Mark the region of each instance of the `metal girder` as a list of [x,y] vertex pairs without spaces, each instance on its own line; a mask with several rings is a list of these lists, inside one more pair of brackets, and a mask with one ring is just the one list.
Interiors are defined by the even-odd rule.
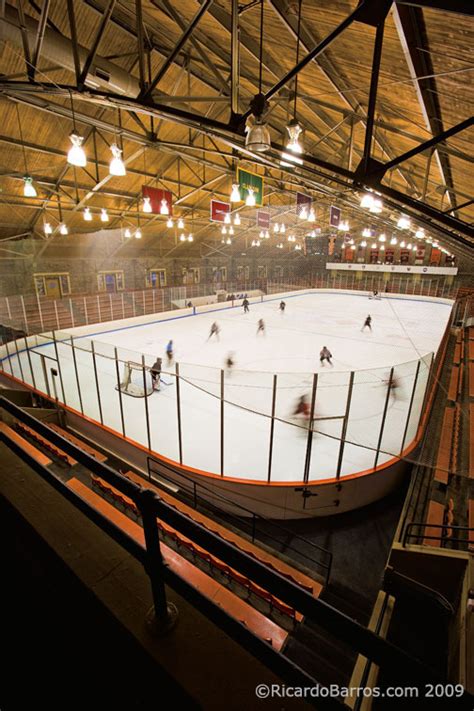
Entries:
[[239,77],[239,13],[238,0],[232,0],[231,15],[231,122],[234,118],[238,113],[238,99]]
[[100,43],[114,8],[116,0],[109,0],[108,4],[103,14],[91,48],[87,57],[78,82],[78,87],[82,89],[84,87],[89,71],[94,60]]
[[139,76],[140,90],[143,92],[146,88],[146,79],[145,70],[144,51],[143,28],[142,4],[142,0],[135,0],[136,20],[137,47],[139,71]]
[[74,0],[67,0],[67,4],[69,25],[71,36],[72,47],[74,64],[75,69],[76,83],[79,85],[81,70],[77,36],[77,30],[75,18],[74,5]]
[[[415,7],[401,6],[397,4],[393,11],[393,17],[407,64],[415,89],[426,126],[432,136],[443,133],[443,126],[432,64],[426,44],[426,34],[422,10]],[[453,209],[456,205],[456,199],[453,190],[453,183],[450,162],[446,156],[436,151],[435,155],[442,179],[448,191],[448,196]],[[420,77],[430,77],[425,79]]]
[[474,15],[474,6],[470,0],[396,0],[397,6],[412,6],[429,9],[442,10],[446,12],[452,12],[465,15],[472,16]]
[[38,62],[41,54],[42,45],[44,37],[49,10],[50,0],[43,0],[43,4],[39,21],[35,45],[32,61],[31,72],[31,79],[34,80]]
[[153,91],[164,76],[173,62],[176,56],[178,55],[199,22],[214,0],[204,0],[197,12],[173,48],[170,54],[165,60],[155,76],[145,91],[140,93],[140,98],[145,101],[148,99]]
[[18,0],[18,14],[20,22],[20,26],[26,70],[27,75],[30,80],[33,80],[32,73],[32,65],[28,38],[28,34],[26,26],[23,5],[23,0]]
[[371,152],[373,135],[375,111],[376,106],[378,83],[383,43],[384,27],[384,20],[377,26],[374,44],[370,87],[367,114],[367,118],[363,153],[362,160],[366,171],[371,156]]

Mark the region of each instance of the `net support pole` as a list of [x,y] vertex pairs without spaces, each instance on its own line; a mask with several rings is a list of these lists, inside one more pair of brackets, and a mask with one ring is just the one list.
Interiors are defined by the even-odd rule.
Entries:
[[273,379],[272,400],[271,411],[270,437],[269,446],[269,451],[268,468],[267,481],[270,482],[271,480],[272,458],[273,454],[273,449],[274,431],[276,404],[277,382],[277,374],[273,374]]
[[393,379],[394,367],[391,367],[389,379],[387,386],[387,391],[384,406],[381,425],[374,462],[373,468],[376,469],[380,451],[383,435],[388,407],[389,402],[392,383]]
[[177,407],[177,414],[178,436],[179,458],[180,465],[183,461],[182,450],[182,440],[181,417],[180,389],[179,363],[175,363],[176,383],[176,391],[177,395],[176,399]]
[[149,450],[151,450],[150,422],[149,416],[148,399],[146,392],[146,377],[145,362],[145,358],[142,353],[141,359],[143,379],[143,383],[145,395],[144,401],[145,409],[146,424],[147,434],[147,445]]
[[336,473],[336,479],[339,481],[341,473],[347,430],[352,397],[354,378],[354,371],[351,371],[349,380],[345,414],[344,415],[341,435],[341,439],[339,451],[338,458]]
[[410,400],[408,409],[404,431],[400,451],[400,457],[403,451],[408,430],[414,400],[416,389],[420,368],[420,360],[418,360],[414,380]]
[[76,381],[79,401],[81,413],[84,414],[83,404],[78,371],[77,362],[74,343],[73,336],[69,339],[71,340],[71,348],[73,360]]
[[122,433],[125,438],[125,425],[123,407],[123,403],[121,385],[119,367],[119,363],[118,356],[117,347],[114,347],[114,356],[116,373],[117,381],[117,387],[119,398],[120,412],[122,429]]

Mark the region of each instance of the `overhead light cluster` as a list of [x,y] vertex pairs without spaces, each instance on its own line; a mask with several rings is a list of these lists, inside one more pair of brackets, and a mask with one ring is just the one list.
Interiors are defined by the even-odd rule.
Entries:
[[25,175],[23,179],[24,181],[24,186],[23,193],[25,197],[37,197],[37,192],[35,186],[34,186],[32,177]]

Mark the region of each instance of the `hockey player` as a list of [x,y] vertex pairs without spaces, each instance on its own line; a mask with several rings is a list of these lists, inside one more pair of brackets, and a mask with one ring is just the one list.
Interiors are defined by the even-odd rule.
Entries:
[[279,305],[280,312],[283,314],[285,312],[286,304],[283,300],[282,300]]
[[372,318],[370,314],[366,317],[366,318],[362,328],[361,327],[361,332],[363,332],[364,331],[367,326],[371,332],[372,331],[371,324]]
[[264,336],[265,334],[265,325],[263,319],[259,319],[258,322],[257,326],[257,330],[256,334],[258,335],[261,332]]
[[151,366],[150,371],[152,383],[153,390],[160,390],[160,382],[162,363],[162,359],[159,357],[157,357],[155,363]]
[[332,355],[328,348],[325,345],[320,352],[320,361],[321,365],[324,365],[324,361],[327,361],[331,366],[333,365],[331,361]]
[[295,410],[294,410],[292,415],[297,416],[301,415],[305,419],[309,419],[310,415],[310,405],[308,399],[306,395],[301,395],[296,404]]
[[225,361],[225,365],[228,375],[230,375],[235,364],[235,362],[233,358],[233,353],[229,352],[227,356]]
[[217,323],[213,322],[211,326],[210,332],[207,340],[209,340],[214,334],[219,342],[219,335],[220,329]]
[[248,313],[249,311],[249,302],[247,298],[245,297],[242,303],[243,309],[244,309],[244,313]]
[[166,352],[168,364],[169,365],[172,363],[174,355],[173,350],[173,342],[174,341],[170,340],[167,345],[166,348]]

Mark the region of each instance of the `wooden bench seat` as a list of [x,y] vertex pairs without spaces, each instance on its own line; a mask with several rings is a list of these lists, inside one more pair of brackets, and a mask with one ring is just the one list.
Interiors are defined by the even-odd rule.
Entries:
[[62,428],[58,425],[54,423],[48,423],[48,426],[70,442],[74,444],[79,448],[83,450],[98,461],[103,462],[107,461],[107,456],[96,450],[88,444],[84,442],[75,436],[70,432]]
[[469,359],[470,361],[474,360],[474,336],[472,335],[470,335],[469,348]]
[[459,377],[459,365],[453,365],[450,378],[448,389],[448,400],[455,402],[457,398]]
[[254,556],[259,560],[283,575],[290,578],[314,596],[318,598],[323,588],[320,582],[316,581],[265,550],[253,544],[232,531],[222,526],[174,497],[167,492],[132,471],[126,471],[125,475],[137,484],[151,488],[164,500],[195,521],[201,524],[213,532],[218,534],[226,540],[233,543],[242,550]]
[[448,471],[450,466],[453,434],[455,409],[446,407],[442,426],[434,476],[435,480],[444,484],[448,485]]
[[470,361],[472,362],[469,362],[469,396],[474,398],[474,361]]
[[[444,506],[438,502],[430,501],[429,504],[428,513],[426,523],[438,526],[439,525],[443,525],[444,519]],[[439,540],[427,539],[423,540],[424,545],[439,547],[441,546],[441,542],[442,528],[433,528],[427,525],[425,529],[425,535],[439,537]]]
[[[207,575],[165,544],[161,543],[161,550],[165,564],[208,598],[221,607],[230,615],[244,624],[251,631],[262,639],[271,643],[274,649],[281,652],[289,634],[285,630],[241,599],[229,590]],[[145,547],[144,532],[141,526],[131,520],[77,479],[73,478],[67,483],[68,487],[142,546]]]
[[456,343],[454,353],[453,361],[454,365],[459,365],[461,361],[461,345],[460,341]]
[[29,435],[33,439],[50,451],[54,455],[68,464],[68,466],[72,467],[77,464],[77,461],[72,457],[66,453],[53,443],[23,423],[18,421],[15,426],[21,431]]
[[8,439],[16,444],[31,457],[44,466],[49,466],[52,462],[52,460],[39,450],[34,447],[30,442],[25,439],[5,423],[0,421],[0,438],[8,444]]

